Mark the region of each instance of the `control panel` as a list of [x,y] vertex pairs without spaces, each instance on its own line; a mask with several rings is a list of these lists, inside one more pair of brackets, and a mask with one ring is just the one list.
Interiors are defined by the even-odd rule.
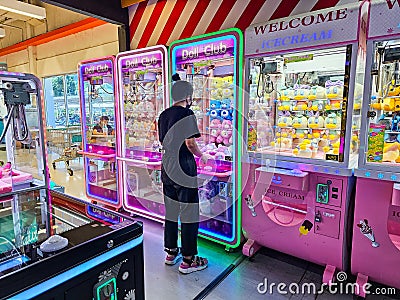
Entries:
[[329,177],[317,176],[316,195],[316,202],[318,203],[335,206],[339,207],[341,206],[342,196],[343,184],[343,180],[330,178]]

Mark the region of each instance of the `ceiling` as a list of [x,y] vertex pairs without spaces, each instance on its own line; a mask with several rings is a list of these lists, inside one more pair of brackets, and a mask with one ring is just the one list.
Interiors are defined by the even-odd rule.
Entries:
[[7,11],[0,9],[0,28],[5,29],[5,37],[0,38],[0,49],[8,47],[33,37],[82,20],[88,17],[84,15],[77,13],[35,0],[20,1],[43,7],[46,9],[46,19],[41,20]]

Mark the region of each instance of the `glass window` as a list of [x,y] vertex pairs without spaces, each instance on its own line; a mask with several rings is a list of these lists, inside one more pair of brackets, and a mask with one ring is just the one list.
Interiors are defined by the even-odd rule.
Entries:
[[68,116],[68,126],[79,126],[81,122],[80,113],[81,115],[80,108],[80,103],[78,91],[78,81],[77,74],[71,74],[65,76],[66,87],[67,93],[66,92],[66,97]]
[[249,98],[249,129],[248,150],[252,152],[322,160],[343,161],[344,153],[343,144],[346,127],[346,117],[347,84],[345,75],[348,71],[346,62],[349,54],[345,47],[339,48],[273,56],[253,58],[249,60],[250,75]]
[[44,89],[45,102],[46,114],[47,126],[54,127],[62,126],[66,126],[67,124],[66,106],[64,94],[64,76],[52,76],[44,79]]

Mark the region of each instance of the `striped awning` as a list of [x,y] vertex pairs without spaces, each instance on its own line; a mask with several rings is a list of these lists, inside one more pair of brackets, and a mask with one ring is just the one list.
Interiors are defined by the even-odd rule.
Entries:
[[238,28],[244,31],[249,25],[266,21],[340,5],[357,2],[357,0],[236,0],[147,0],[129,7],[131,49],[141,48],[156,45],[169,45],[172,41],[180,39],[229,28],[234,27]]

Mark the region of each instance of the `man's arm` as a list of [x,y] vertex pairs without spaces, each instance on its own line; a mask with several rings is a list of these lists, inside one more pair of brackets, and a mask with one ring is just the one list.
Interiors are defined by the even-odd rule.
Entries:
[[200,157],[202,156],[202,153],[199,148],[195,139],[196,138],[190,138],[185,140],[185,143],[190,152],[194,155]]
[[190,138],[185,140],[185,143],[188,149],[192,154],[197,156],[200,157],[202,163],[206,164],[209,159],[210,159],[209,155],[205,154],[203,154],[199,148],[195,139],[196,138]]

